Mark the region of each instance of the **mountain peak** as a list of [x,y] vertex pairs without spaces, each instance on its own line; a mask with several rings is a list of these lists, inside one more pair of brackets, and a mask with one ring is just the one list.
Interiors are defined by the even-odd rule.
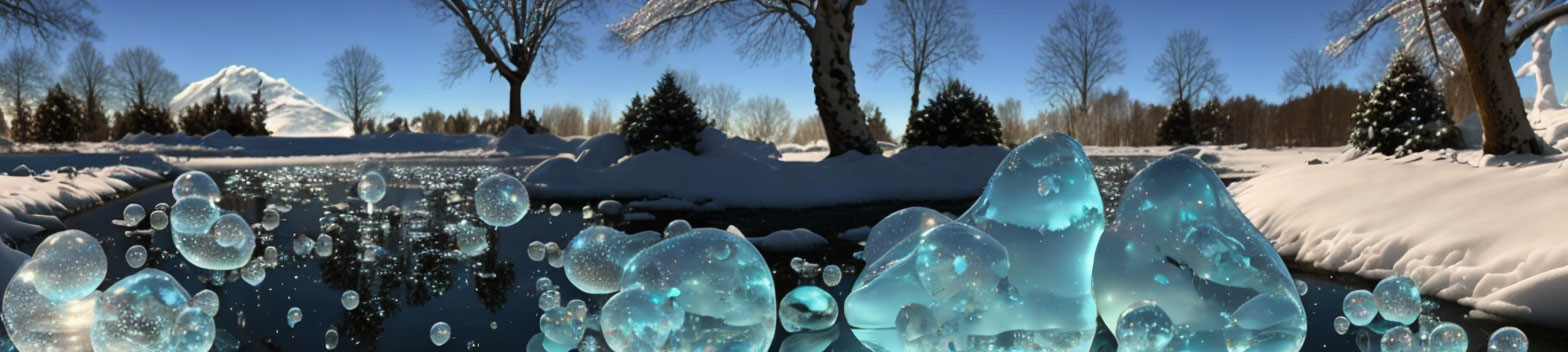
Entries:
[[265,122],[267,129],[277,136],[347,136],[352,134],[352,125],[346,117],[317,102],[289,84],[285,79],[272,77],[256,68],[242,65],[231,65],[221,69],[214,75],[192,83],[172,99],[170,108],[177,113],[187,107],[209,101],[219,90],[232,101],[247,102],[259,87],[268,109],[269,115]]

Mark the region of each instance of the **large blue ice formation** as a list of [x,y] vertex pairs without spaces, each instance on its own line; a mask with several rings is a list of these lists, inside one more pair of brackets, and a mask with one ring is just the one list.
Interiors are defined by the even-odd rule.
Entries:
[[[746,240],[725,231],[703,228],[663,240],[641,251],[627,263],[620,277],[620,292],[611,301],[628,300],[623,303],[607,304],[606,310],[632,309],[637,312],[604,316],[600,322],[604,331],[631,331],[639,338],[635,342],[607,336],[612,345],[639,343],[656,350],[678,350],[767,351],[776,328],[775,289],[770,270],[760,253]],[[649,320],[627,318],[641,316]],[[669,315],[682,312],[679,318]],[[673,301],[673,309],[665,303]]]

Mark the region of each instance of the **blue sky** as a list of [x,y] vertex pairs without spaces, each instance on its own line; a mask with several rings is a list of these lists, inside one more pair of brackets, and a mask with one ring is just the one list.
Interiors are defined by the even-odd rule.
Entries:
[[[329,58],[352,44],[363,45],[383,60],[392,90],[382,112],[410,116],[431,107],[450,112],[460,108],[505,110],[507,89],[503,81],[480,71],[450,87],[441,84],[441,51],[451,37],[452,23],[435,23],[406,0],[269,1],[95,1],[101,11],[95,17],[106,36],[97,43],[101,52],[111,53],[130,46],[145,45],[160,53],[183,84],[202,79],[229,65],[248,65],[285,80],[330,107],[322,73]],[[1107,88],[1126,87],[1136,99],[1163,101],[1160,91],[1148,79],[1148,68],[1170,32],[1190,27],[1207,35],[1234,94],[1253,94],[1270,101],[1284,100],[1278,86],[1292,49],[1321,46],[1336,34],[1325,30],[1323,14],[1344,7],[1349,0],[1313,1],[1200,0],[1131,0],[1110,2],[1122,18],[1126,52],[1126,71],[1107,81]],[[532,76],[525,85],[523,99],[526,109],[566,102],[588,108],[596,98],[610,99],[618,111],[636,93],[648,91],[663,69],[696,70],[704,82],[723,81],[741,87],[744,98],[764,93],[783,98],[796,118],[815,113],[805,52],[766,62],[749,62],[734,54],[727,37],[719,35],[710,43],[649,59],[645,54],[628,57],[599,50],[606,33],[604,25],[630,13],[636,1],[621,1],[597,18],[580,19],[585,51],[581,60],[569,60],[556,72],[554,81]],[[1032,94],[1026,81],[1040,37],[1067,0],[971,0],[983,61],[962,68],[958,76],[994,101],[1013,96],[1023,100],[1026,118],[1047,107],[1042,98]],[[909,87],[895,71],[878,76],[870,71],[881,23],[885,17],[879,0],[859,10],[853,59],[860,70],[858,86],[863,98],[883,106],[895,131],[903,130]],[[1353,85],[1366,64],[1360,62],[1340,75]],[[1520,85],[1532,96],[1533,80]]]

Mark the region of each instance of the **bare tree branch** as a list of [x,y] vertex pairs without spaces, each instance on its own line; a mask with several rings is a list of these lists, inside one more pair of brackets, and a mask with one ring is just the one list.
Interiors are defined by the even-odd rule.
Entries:
[[1195,30],[1185,29],[1169,35],[1166,46],[1150,68],[1150,79],[1160,84],[1170,98],[1191,102],[1196,101],[1204,95],[1218,96],[1228,91],[1225,75],[1218,71],[1219,60],[1213,56],[1208,44],[1208,38]]
[[385,80],[383,63],[363,46],[355,45],[348,48],[328,61],[326,70],[323,74],[328,80],[327,90],[330,96],[337,101],[340,112],[349,117],[354,127],[354,133],[359,135],[365,121],[373,119],[377,108],[383,103],[386,94],[392,90]]

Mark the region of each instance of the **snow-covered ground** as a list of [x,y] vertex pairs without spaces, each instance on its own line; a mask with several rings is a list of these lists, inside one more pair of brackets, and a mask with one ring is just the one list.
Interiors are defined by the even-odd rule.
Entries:
[[[140,166],[115,165],[77,169],[74,174],[53,169],[37,171],[37,175],[29,176],[23,170],[0,176],[0,237],[9,242],[29,240],[36,235],[65,229],[59,217],[100,205],[105,201],[166,180],[166,173]],[[0,157],[0,165],[26,165],[11,162],[16,159],[8,155]],[[0,253],[0,259],[6,256]]]

